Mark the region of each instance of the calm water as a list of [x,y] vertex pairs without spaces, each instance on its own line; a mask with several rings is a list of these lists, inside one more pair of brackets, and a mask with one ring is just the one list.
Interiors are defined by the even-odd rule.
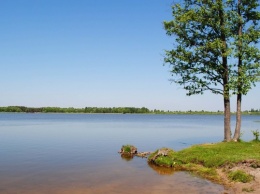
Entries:
[[[17,194],[70,193],[157,193],[221,193],[225,188],[184,172],[175,172],[147,165],[146,159],[138,158],[131,160],[126,160],[117,153],[123,144],[133,144],[141,151],[153,151],[161,147],[170,147],[176,150],[180,150],[193,144],[223,141],[223,116],[217,115],[138,115],[122,114],[118,115],[112,114],[14,114],[0,114],[0,193]],[[260,116],[244,116],[242,129],[244,133],[242,138],[246,140],[254,139],[250,130],[260,129]]]

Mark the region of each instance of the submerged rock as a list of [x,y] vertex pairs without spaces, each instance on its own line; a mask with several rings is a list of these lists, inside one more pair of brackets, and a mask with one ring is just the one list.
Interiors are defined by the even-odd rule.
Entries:
[[150,152],[139,152],[135,155],[139,157],[140,157],[144,158],[142,157],[148,158],[146,157],[152,153]]

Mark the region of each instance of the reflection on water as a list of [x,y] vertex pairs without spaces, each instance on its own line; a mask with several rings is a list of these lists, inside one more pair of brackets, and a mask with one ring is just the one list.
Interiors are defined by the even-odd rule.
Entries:
[[120,154],[122,159],[123,160],[127,161],[131,161],[134,157],[134,155],[130,154]]
[[176,171],[174,168],[160,167],[150,163],[148,163],[149,167],[155,171],[160,175],[173,175]]
[[[120,157],[117,151],[125,144],[135,145],[139,151],[153,151],[162,147],[168,147],[179,150],[196,143],[200,143],[221,141],[223,137],[223,117],[218,115],[209,116],[201,115],[147,115],[79,114],[0,114],[0,193],[6,194],[43,194],[50,193],[54,194],[105,193],[159,193],[163,194],[172,193],[220,193],[224,190],[223,186],[217,185],[184,172],[174,172],[169,169],[158,168],[148,165],[146,158],[130,158]],[[243,139],[250,139],[251,129],[259,128],[260,123],[252,121],[260,120],[259,117],[246,117],[243,122],[242,132],[244,131]]]

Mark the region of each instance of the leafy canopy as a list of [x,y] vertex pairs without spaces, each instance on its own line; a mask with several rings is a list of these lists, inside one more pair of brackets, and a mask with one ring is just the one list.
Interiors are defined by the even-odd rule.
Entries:
[[[204,91],[209,90],[214,93],[224,95],[226,91],[229,96],[229,89],[231,89],[236,93],[241,92],[245,94],[251,89],[251,85],[255,83],[259,74],[259,49],[255,46],[258,42],[260,33],[258,24],[260,13],[254,10],[258,7],[257,1],[248,1],[242,0],[241,6],[242,14],[242,18],[237,12],[238,7],[236,1],[228,0],[224,1],[220,0],[213,1],[209,0],[185,0],[183,4],[173,4],[172,11],[173,20],[164,22],[164,26],[168,36],[173,36],[175,39],[174,49],[166,51],[165,62],[171,64],[172,81],[183,86],[187,91],[187,95],[199,94],[203,94]],[[243,64],[240,74],[236,68],[237,64],[235,58],[242,55]],[[243,22],[243,36],[237,35],[238,22]],[[244,84],[238,92],[237,87],[238,81]],[[237,47],[238,43],[242,38],[242,50]],[[224,76],[228,76],[228,83],[225,83]],[[226,88],[222,86],[228,84]],[[225,58],[227,62],[225,65]]]

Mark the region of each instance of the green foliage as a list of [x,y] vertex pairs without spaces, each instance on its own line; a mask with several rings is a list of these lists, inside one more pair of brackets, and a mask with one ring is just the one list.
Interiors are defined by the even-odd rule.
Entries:
[[232,31],[232,37],[233,57],[238,59],[238,63],[233,65],[238,67],[233,70],[231,78],[231,83],[230,87],[232,88],[234,94],[241,94],[246,95],[251,88],[257,82],[259,77],[260,67],[259,58],[260,60],[260,52],[257,45],[259,41],[260,37],[260,28],[259,23],[260,17],[260,13],[258,10],[259,4],[259,0],[254,0],[246,1],[240,0],[242,1],[230,1],[228,5],[234,8],[228,12],[230,20],[232,24],[231,33]]
[[131,113],[129,114],[135,113],[139,114],[152,113],[149,109],[144,107],[140,108],[130,107],[116,107],[110,108],[96,107],[76,108],[71,107],[67,108],[53,107],[46,107],[36,108],[20,106],[10,106],[8,107],[0,107],[0,112],[20,112],[33,113],[37,112],[48,113],[125,113]]
[[254,141],[258,142],[259,140],[260,142],[259,138],[260,134],[258,129],[254,131],[252,129],[252,132],[255,138]]
[[250,108],[252,109],[248,112],[259,113],[260,113],[260,109],[258,109]]
[[131,114],[135,113],[142,114],[147,113],[151,113],[151,112],[148,108],[142,107],[143,108],[127,107],[118,107],[108,108],[102,107],[104,108],[92,107],[86,107],[84,112],[87,113],[121,113],[125,114],[127,113]]
[[[172,50],[166,50],[164,61],[171,66],[172,81],[183,86],[187,91],[187,95],[200,94],[207,90],[217,94],[229,95],[229,89],[233,90],[233,94],[246,94],[259,78],[260,72],[260,52],[257,46],[260,36],[260,28],[259,24],[260,16],[260,12],[256,9],[260,6],[257,0],[243,1],[229,1],[219,0],[215,1],[185,0],[180,4],[177,3],[172,6],[172,12],[173,20],[164,22],[166,33],[174,38],[175,45]],[[221,88],[223,86],[227,88]]]
[[[163,22],[167,35],[174,37],[175,47],[171,50],[166,50],[164,60],[165,64],[170,64],[171,68],[172,81],[182,86],[187,91],[187,95],[203,94],[206,91],[210,91],[215,94],[221,94],[224,98],[224,141],[230,141],[230,94],[238,94],[238,109],[237,114],[239,119],[241,111],[241,103],[242,95],[246,95],[259,79],[260,71],[260,51],[257,45],[260,38],[260,28],[259,23],[260,17],[260,13],[257,9],[259,5],[257,0],[244,1],[216,0],[218,1],[184,0],[181,4],[176,3],[172,7],[172,12],[173,20]],[[240,120],[237,118],[238,124],[235,133],[235,141],[240,133]]]
[[237,171],[232,171],[229,173],[228,174],[228,178],[233,181],[246,183],[251,181],[253,180],[253,176],[248,174],[241,170],[235,170]]
[[171,64],[171,72],[173,77],[172,81],[183,86],[184,89],[187,90],[187,95],[199,94],[203,94],[204,91],[209,90],[215,93],[224,95],[224,89],[218,86],[225,84],[223,79],[228,73],[227,64],[223,59],[230,55],[231,51],[227,46],[226,39],[230,33],[230,29],[226,21],[227,19],[223,13],[225,9],[222,1],[203,1],[197,0],[193,1],[189,0],[185,0],[183,4],[174,4],[172,7],[173,20],[164,23],[164,25],[167,35],[174,37],[176,45],[172,50],[166,51],[165,62]]
[[[200,111],[191,111],[193,110],[185,111],[168,111],[153,109],[155,110],[148,110],[150,109],[144,107],[140,108],[130,107],[112,107],[114,108],[106,107],[95,107],[77,108],[69,107],[71,108],[50,107],[42,107],[38,108],[21,106],[10,106],[6,107],[0,107],[0,112],[16,112],[37,113],[113,113],[118,114],[116,113],[123,114],[121,113],[134,114],[173,114],[204,115],[210,115],[223,114],[223,111],[216,111],[218,112],[202,110]],[[250,111],[248,110],[243,112],[243,114],[260,114],[260,110],[256,109],[251,109]]]

